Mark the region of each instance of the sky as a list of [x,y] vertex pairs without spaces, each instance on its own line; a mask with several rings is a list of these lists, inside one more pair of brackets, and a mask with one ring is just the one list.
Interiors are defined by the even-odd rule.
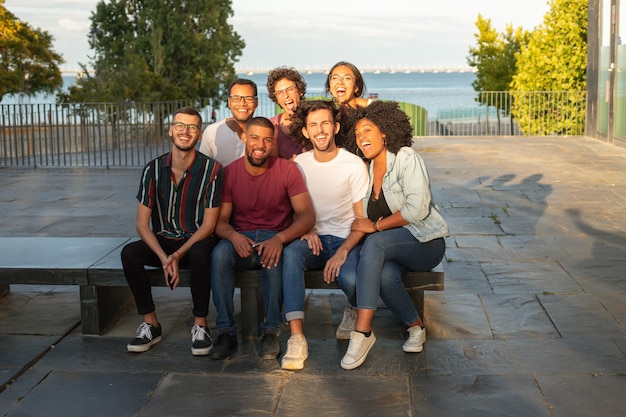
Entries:
[[[284,65],[302,69],[327,69],[340,60],[350,61],[361,68],[455,68],[466,67],[470,47],[475,45],[476,19],[479,14],[488,19],[498,32],[503,32],[508,24],[530,30],[542,24],[551,0],[443,0],[436,1],[416,0],[232,0],[234,15],[228,21],[245,41],[246,47],[235,67],[239,70],[260,70]],[[90,16],[99,0],[5,0],[5,7],[21,20],[48,32],[55,38],[54,49],[66,59],[63,69],[78,70],[78,62],[88,64],[91,53],[87,40],[90,24]]]

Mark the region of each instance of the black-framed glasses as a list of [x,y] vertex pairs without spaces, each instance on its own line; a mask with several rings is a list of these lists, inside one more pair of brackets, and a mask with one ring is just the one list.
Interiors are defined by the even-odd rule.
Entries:
[[246,102],[244,103],[253,103],[254,101],[257,97],[255,96],[248,96],[234,95],[230,95],[229,98],[233,103],[238,103],[243,100]]
[[187,124],[180,122],[176,122],[172,124],[173,127],[176,131],[181,132],[188,128],[190,132],[190,133],[194,133],[198,132],[200,128],[198,125],[194,124]]
[[287,87],[280,90],[275,90],[274,94],[278,97],[279,96],[283,96],[281,95],[287,96],[293,93],[297,89],[295,85],[293,85],[288,87]]

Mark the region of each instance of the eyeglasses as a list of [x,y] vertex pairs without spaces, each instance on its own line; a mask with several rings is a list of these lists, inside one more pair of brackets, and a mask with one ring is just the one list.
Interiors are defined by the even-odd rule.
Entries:
[[185,130],[187,128],[189,129],[190,133],[195,133],[201,128],[197,125],[193,124],[187,124],[180,122],[176,122],[172,124],[173,127],[176,131],[181,132]]
[[295,91],[296,91],[296,87],[297,86],[293,85],[286,88],[280,90],[276,90],[274,93],[277,97],[282,95],[287,96],[291,94]]
[[253,103],[254,101],[257,97],[255,96],[248,96],[234,95],[230,95],[229,98],[233,103],[238,103],[244,100],[246,104],[247,103]]
[[329,80],[330,84],[336,84],[340,82],[340,81],[344,83],[345,84],[350,84],[354,83],[353,76],[349,75],[343,75],[335,74],[331,76]]

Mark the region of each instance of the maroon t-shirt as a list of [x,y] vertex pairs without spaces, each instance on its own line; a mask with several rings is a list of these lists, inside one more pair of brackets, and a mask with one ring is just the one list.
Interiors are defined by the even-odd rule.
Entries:
[[232,162],[224,168],[225,183],[222,198],[222,203],[233,203],[231,222],[234,228],[238,231],[267,230],[281,231],[288,227],[292,222],[293,211],[290,198],[302,193],[308,192],[302,173],[294,162],[284,159],[271,156],[268,161],[269,166],[266,172],[258,176],[251,175],[244,169],[244,156]]

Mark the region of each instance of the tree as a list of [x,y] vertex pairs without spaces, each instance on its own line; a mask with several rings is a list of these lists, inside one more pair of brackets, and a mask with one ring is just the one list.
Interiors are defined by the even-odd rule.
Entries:
[[[500,120],[500,114],[510,115],[511,100],[503,94],[496,94],[492,92],[509,91],[513,77],[516,72],[516,58],[522,46],[527,44],[530,34],[521,28],[513,29],[512,25],[507,25],[505,33],[499,34],[491,25],[491,19],[485,19],[479,14],[475,24],[479,32],[474,35],[478,45],[469,49],[470,54],[467,59],[468,64],[476,69],[476,79],[472,84],[475,91],[481,93],[475,98],[477,102],[487,106],[487,111],[491,105],[496,108],[498,120]],[[500,129],[500,122],[497,127]]]
[[[587,40],[587,17],[588,4],[587,0],[551,0],[550,10],[545,14],[543,24],[532,33],[528,45],[522,48],[517,61],[517,73],[513,78],[512,89],[515,95],[515,103],[512,111],[524,132],[529,135],[538,134],[583,134],[585,111],[586,70]],[[531,92],[551,92],[547,99],[538,102]],[[548,124],[545,120],[556,120]],[[581,94],[564,94],[570,92]]]
[[61,55],[55,52],[52,48],[53,37],[47,32],[40,29],[33,29],[26,23],[21,21],[4,7],[4,0],[0,0],[0,101],[5,94],[21,94],[29,97],[40,92],[52,93],[60,89],[63,83],[59,67],[64,61]]
[[131,101],[146,102],[208,98],[216,101],[227,83],[235,77],[234,63],[240,56],[245,43],[226,20],[233,14],[230,0],[197,0],[193,1],[165,0],[114,0],[99,2],[91,17],[92,26],[88,44],[94,52],[92,59],[93,75],[83,66],[85,74],[61,101],[101,102],[106,101]]

